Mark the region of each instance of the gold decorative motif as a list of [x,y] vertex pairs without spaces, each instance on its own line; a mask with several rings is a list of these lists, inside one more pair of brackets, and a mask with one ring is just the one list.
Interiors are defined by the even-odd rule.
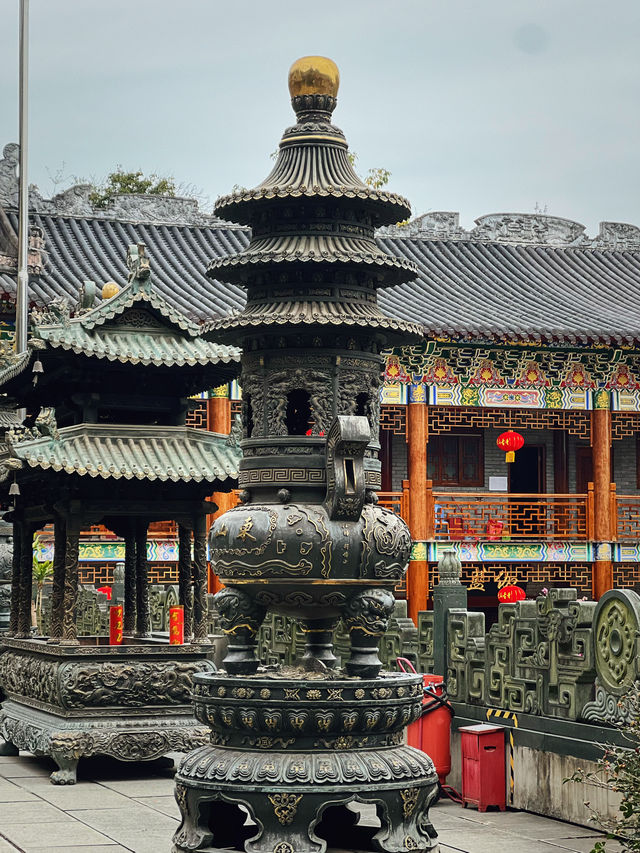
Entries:
[[188,813],[187,804],[187,791],[186,787],[180,784],[176,784],[175,791],[175,798],[182,814],[185,815]]
[[342,694],[344,688],[328,688],[328,700],[335,701],[344,701]]
[[220,686],[217,691],[218,696],[223,698],[226,694],[226,689],[224,686]]
[[306,722],[306,716],[301,714],[299,715],[291,715],[289,718],[290,725],[295,729],[299,731],[302,731]]
[[273,738],[269,736],[261,736],[257,738],[248,738],[244,741],[247,745],[262,749],[269,749],[278,748],[285,749],[289,746],[294,743],[295,738],[284,739],[286,738]]
[[294,849],[292,845],[287,842],[280,842],[273,848],[273,853],[294,853]]
[[350,731],[354,728],[356,723],[358,719],[358,712],[348,712],[342,714],[342,726],[346,731]]
[[284,698],[292,700],[300,700],[299,689],[301,688],[284,688]]
[[419,792],[419,788],[409,788],[400,790],[400,794],[403,802],[403,813],[405,818],[410,817],[414,811],[418,802]]
[[404,842],[405,849],[410,850],[415,850],[419,849],[419,845],[417,841],[413,837],[409,835],[405,837]]
[[333,714],[329,713],[321,714],[316,717],[316,723],[318,730],[326,732],[329,730],[334,718]]
[[269,699],[271,695],[271,691],[267,688],[264,688],[260,690],[260,698],[265,699]]
[[317,689],[309,689],[311,690],[307,690],[306,697],[313,700],[322,698],[321,697],[321,691]]
[[256,542],[256,537],[249,533],[253,526],[253,521],[251,517],[248,517],[242,524],[238,533],[238,538],[243,540],[250,539]]
[[388,698],[392,696],[392,688],[382,687],[372,691],[372,696],[375,698]]
[[233,692],[234,696],[238,698],[251,698],[255,692],[249,688],[240,687],[234,689]]
[[365,694],[365,693],[364,689],[360,688],[359,688],[355,690],[354,695],[356,699],[360,699],[364,698]]

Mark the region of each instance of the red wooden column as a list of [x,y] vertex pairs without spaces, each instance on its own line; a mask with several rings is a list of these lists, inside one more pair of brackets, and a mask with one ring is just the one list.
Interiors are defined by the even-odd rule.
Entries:
[[[207,404],[207,430],[221,434],[228,435],[231,430],[231,403],[228,385],[224,385],[212,390],[214,395],[209,398]],[[215,518],[230,509],[235,503],[235,497],[233,492],[214,492],[209,499],[216,504],[218,508],[216,512],[207,515],[207,531]],[[218,577],[214,574],[209,565],[208,574],[208,591],[214,593],[222,589]]]
[[409,401],[407,409],[408,473],[410,487],[409,500],[409,523],[413,544],[407,577],[407,595],[409,615],[417,626],[417,617],[419,612],[427,609],[429,583],[427,555],[427,496],[426,492],[427,466],[428,415],[426,401],[426,388],[423,384],[409,387]]
[[611,413],[608,407],[608,392],[600,392],[596,395],[596,405],[604,403],[606,394],[607,408],[595,408],[592,413],[592,447],[594,490],[594,556],[592,582],[593,599],[598,600],[605,592],[613,587],[613,568],[611,548],[612,534],[611,501],[611,452],[610,448],[611,434]]

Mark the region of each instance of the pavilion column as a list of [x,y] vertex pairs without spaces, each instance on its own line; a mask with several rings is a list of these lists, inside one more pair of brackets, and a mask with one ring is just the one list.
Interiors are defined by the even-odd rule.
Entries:
[[194,603],[193,610],[194,642],[199,643],[208,643],[207,575],[206,547],[207,535],[207,524],[205,515],[199,515],[194,518],[194,548],[193,571],[193,589]]
[[610,504],[611,480],[611,413],[609,407],[594,409],[592,413],[592,447],[594,490],[594,556],[592,586],[593,597],[596,601],[608,590],[613,587],[613,567],[611,550],[612,530],[612,522]]
[[[231,411],[230,388],[228,384],[214,389],[214,395],[207,402],[207,429],[218,434],[228,435],[231,431]],[[207,516],[207,529],[211,526],[212,521],[235,505],[235,497],[233,492],[214,492],[210,499],[216,506],[215,511]],[[218,592],[222,587],[219,578],[211,569],[208,575],[208,590],[213,593]]]
[[409,401],[407,409],[408,463],[408,475],[410,484],[409,505],[409,523],[413,544],[407,577],[407,595],[409,615],[417,626],[418,613],[427,609],[429,583],[426,540],[428,531],[426,483],[427,477],[427,432],[428,416],[426,402],[426,389],[424,385],[416,385],[409,388]]
[[63,624],[65,580],[66,540],[66,520],[63,516],[57,515],[54,522],[54,553],[51,603],[51,620],[49,642],[54,643],[59,642],[63,634]]
[[140,520],[136,527],[135,541],[136,547],[136,623],[135,638],[145,638],[150,636],[148,577],[147,548],[147,536],[148,522]]
[[136,573],[137,569],[136,552],[136,540],[134,527],[131,524],[125,532],[124,540],[125,542],[125,557],[124,562],[125,566],[124,583],[124,611],[123,634],[130,637],[134,635],[136,626]]
[[62,632],[61,645],[78,645],[76,619],[78,588],[78,568],[80,529],[80,520],[77,516],[69,515],[66,520],[65,552],[64,565],[64,586]]
[[7,636],[15,636],[18,630],[18,626],[20,602],[21,558],[22,534],[22,523],[15,521],[13,523],[13,544],[12,567],[10,614],[9,626],[7,632]]
[[178,529],[179,542],[178,547],[178,567],[179,603],[183,606],[184,620],[184,641],[189,641],[193,635],[193,592],[191,580],[191,530],[180,523]]
[[19,594],[17,632],[15,636],[19,638],[27,638],[31,636],[32,616],[31,610],[32,602],[33,570],[33,543],[34,527],[26,521],[21,524],[20,565]]

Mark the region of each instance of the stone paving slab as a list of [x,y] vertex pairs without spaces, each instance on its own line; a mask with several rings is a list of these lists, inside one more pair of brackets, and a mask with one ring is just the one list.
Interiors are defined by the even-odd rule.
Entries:
[[164,814],[179,820],[180,818],[180,811],[172,791],[170,795],[166,796],[161,796],[137,798],[134,801],[154,809]]
[[5,838],[25,853],[30,853],[46,844],[46,849],[54,849],[58,853],[75,847],[103,845],[110,843],[103,835],[80,822],[72,820],[65,814],[61,813],[62,820],[57,822],[52,821],[45,824],[39,824],[37,817],[28,823],[8,825],[1,825],[0,830]]
[[[88,760],[80,763],[79,782],[76,786],[52,786],[48,778],[53,766],[49,760],[23,754],[20,758],[0,756],[0,853],[136,853],[169,853],[173,834],[178,825],[179,813],[173,794],[173,773],[165,762],[123,764],[110,760]],[[596,829],[576,826],[533,814],[514,811],[480,813],[443,799],[432,808],[431,817],[439,833],[440,853],[590,853],[595,841],[602,837]],[[364,808],[362,820],[375,819],[375,810]],[[609,853],[620,853],[622,846],[608,841]],[[354,853],[350,851],[327,851],[331,853]]]
[[[108,808],[127,807],[130,801],[128,797],[94,782],[82,781],[72,786],[64,786],[52,785],[48,777],[37,776],[17,779],[12,784],[19,782],[23,789],[33,797],[38,797],[63,810],[100,809]],[[0,802],[2,802],[2,789],[0,785]]]
[[26,788],[0,776],[0,803],[9,803],[14,802],[35,800],[38,798]]

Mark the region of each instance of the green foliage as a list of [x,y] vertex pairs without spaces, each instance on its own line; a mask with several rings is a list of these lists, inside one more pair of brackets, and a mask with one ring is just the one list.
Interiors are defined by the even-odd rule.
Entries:
[[[606,788],[620,794],[619,817],[611,818],[598,812],[586,803],[591,812],[591,818],[607,835],[607,839],[616,839],[621,845],[623,851],[640,851],[640,682],[636,683],[624,700],[630,711],[629,723],[619,726],[629,744],[625,748],[608,744],[595,772],[578,771],[564,782],[582,782],[598,788]],[[606,841],[598,841],[590,853],[607,853]]]
[[367,173],[364,180],[367,185],[374,189],[379,189],[388,184],[391,174],[389,170],[382,168],[370,168]]
[[[367,185],[374,189],[379,189],[388,184],[391,174],[389,170],[382,168],[370,168],[365,176],[364,181]],[[348,151],[347,156],[352,166],[355,168],[358,157],[356,152]]]
[[96,185],[89,198],[94,207],[101,208],[107,208],[116,196],[127,194],[147,194],[173,197],[177,194],[173,177],[162,178],[154,173],[145,178],[141,170],[127,172],[119,165],[114,172],[110,173],[101,185]]

